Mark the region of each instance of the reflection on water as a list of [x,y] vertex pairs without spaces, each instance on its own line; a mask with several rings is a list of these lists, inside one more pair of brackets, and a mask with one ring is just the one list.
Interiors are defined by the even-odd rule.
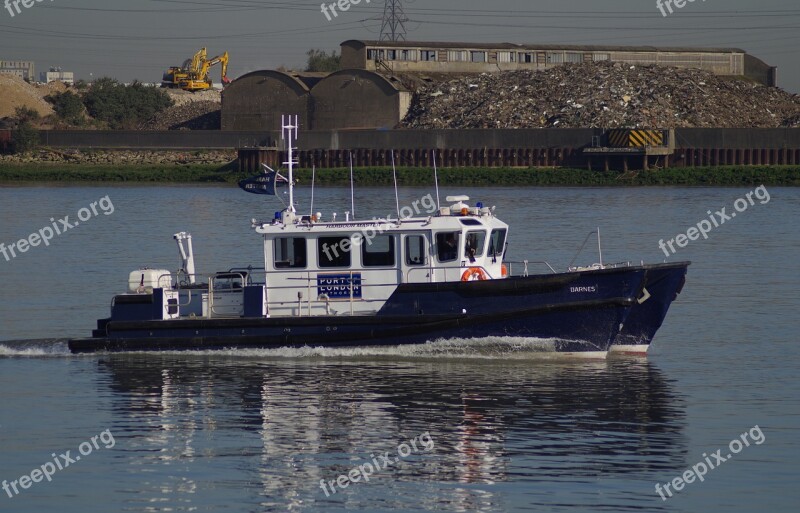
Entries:
[[[369,509],[416,507],[430,509],[495,511],[539,504],[552,506],[552,489],[624,477],[647,480],[648,472],[683,469],[686,450],[683,404],[656,366],[643,360],[525,362],[518,360],[479,361],[384,358],[296,359],[227,355],[110,355],[98,361],[99,372],[113,392],[117,437],[126,437],[133,479],[125,482],[132,506],[150,504],[186,510],[214,511],[210,505],[229,496],[263,508],[302,509],[314,504]],[[428,431],[436,446],[432,452],[415,454],[377,473],[369,483],[354,484],[327,499],[318,486],[321,479],[331,480],[385,451]],[[602,496],[582,497],[580,493],[561,491],[568,503],[602,505]],[[503,483],[531,483],[510,493]],[[412,494],[414,503],[405,502],[404,493]]]

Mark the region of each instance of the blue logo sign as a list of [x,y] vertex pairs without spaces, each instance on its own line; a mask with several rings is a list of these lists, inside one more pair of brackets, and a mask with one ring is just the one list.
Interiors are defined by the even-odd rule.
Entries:
[[317,281],[318,295],[326,295],[331,299],[349,299],[351,296],[351,285],[352,287],[352,297],[359,300],[362,296],[361,283],[361,273],[352,273],[352,285],[351,282],[351,274],[347,274],[326,274],[317,276]]

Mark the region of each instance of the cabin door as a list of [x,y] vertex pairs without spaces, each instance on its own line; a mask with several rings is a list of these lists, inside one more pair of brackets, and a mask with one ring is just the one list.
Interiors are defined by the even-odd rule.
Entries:
[[402,235],[401,254],[401,263],[400,268],[401,272],[400,283],[412,283],[431,282],[430,236],[430,232],[419,232],[417,233],[407,233]]

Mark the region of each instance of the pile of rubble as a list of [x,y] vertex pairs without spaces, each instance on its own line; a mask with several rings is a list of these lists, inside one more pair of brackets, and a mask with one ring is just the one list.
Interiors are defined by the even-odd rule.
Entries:
[[225,164],[237,158],[236,151],[217,151],[207,150],[191,152],[185,151],[147,151],[143,150],[95,151],[65,150],[42,149],[27,155],[0,155],[0,162],[40,162],[86,164],[112,164],[117,165],[134,164]]
[[215,102],[220,105],[221,101],[221,91],[213,89],[204,91],[191,92],[180,89],[166,88],[168,89],[163,89],[173,101],[175,107],[179,107],[187,104],[201,102]]
[[745,80],[718,76],[706,71],[656,66],[638,66],[606,62],[561,65],[545,71],[515,71],[490,73],[429,85],[417,92],[401,127],[431,129],[454,128],[662,128],[712,127],[717,128],[773,128],[787,126],[800,126],[800,96]]
[[148,130],[217,130],[221,128],[221,92],[217,90],[198,91],[193,93],[179,89],[166,89],[165,91],[175,104],[161,113],[155,118],[140,128]]
[[185,102],[180,105],[173,106],[160,113],[141,128],[148,130],[219,130],[221,126],[221,106],[219,102],[205,100],[201,101]]

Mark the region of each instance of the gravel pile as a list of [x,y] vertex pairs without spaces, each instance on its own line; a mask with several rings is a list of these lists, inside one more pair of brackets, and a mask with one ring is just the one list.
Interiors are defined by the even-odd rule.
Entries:
[[191,103],[211,101],[220,104],[221,102],[221,92],[218,90],[210,90],[194,92],[194,93],[178,89],[168,88],[164,90],[173,101],[175,107],[179,107]]
[[237,158],[236,151],[211,150],[195,151],[157,151],[135,150],[98,151],[62,150],[42,149],[31,154],[21,155],[0,155],[0,162],[18,162],[22,163],[41,162],[87,164],[113,164],[117,165],[132,164],[225,164]]
[[220,103],[212,101],[195,101],[168,108],[141,128],[148,130],[219,130],[221,126],[221,118]]
[[800,96],[745,80],[722,77],[701,70],[602,62],[564,65],[545,71],[514,71],[482,74],[430,85],[417,92],[401,127],[431,129],[459,128],[679,128],[702,127],[725,128],[768,128],[800,126]]

